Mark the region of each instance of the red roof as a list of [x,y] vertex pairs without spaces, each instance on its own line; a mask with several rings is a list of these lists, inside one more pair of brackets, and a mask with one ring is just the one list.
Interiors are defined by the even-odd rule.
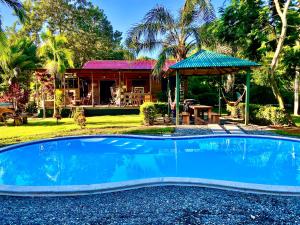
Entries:
[[[84,64],[83,69],[102,69],[123,70],[151,70],[154,68],[156,61],[154,60],[131,60],[133,61],[125,60],[91,60],[93,61],[89,61]],[[176,63],[176,61],[174,60],[168,60],[165,65],[164,68],[165,72],[172,65]]]

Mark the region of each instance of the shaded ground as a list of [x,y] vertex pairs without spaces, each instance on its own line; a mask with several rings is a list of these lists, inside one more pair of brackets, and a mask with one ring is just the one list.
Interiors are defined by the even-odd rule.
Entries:
[[112,193],[75,197],[27,198],[17,197],[0,197],[0,224],[286,224],[300,224],[300,197],[284,197],[263,195],[249,194],[236,192],[194,187],[170,187],[156,187]]

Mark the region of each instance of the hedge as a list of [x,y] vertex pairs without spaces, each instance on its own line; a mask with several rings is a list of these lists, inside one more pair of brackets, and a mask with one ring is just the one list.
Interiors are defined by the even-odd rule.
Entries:
[[[255,104],[250,104],[249,107],[249,118],[250,122],[255,124],[262,125],[283,125],[288,124],[288,120],[287,115],[284,111],[278,107],[277,107],[270,105],[264,105],[266,106]],[[236,106],[231,106],[227,105],[227,109],[233,117],[244,118],[245,114],[245,103],[241,103]]]
[[[64,118],[72,117],[71,116],[72,113],[70,109],[64,108],[61,111],[61,116]],[[52,117],[53,115],[54,110],[52,109],[46,109],[46,117]],[[39,109],[38,113],[38,117],[41,118],[43,117],[43,109]]]

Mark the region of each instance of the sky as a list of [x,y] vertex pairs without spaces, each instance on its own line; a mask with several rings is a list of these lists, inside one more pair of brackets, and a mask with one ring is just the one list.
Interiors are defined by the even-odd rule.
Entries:
[[[112,24],[115,30],[118,30],[126,34],[130,27],[141,20],[146,13],[148,11],[152,8],[157,5],[163,5],[169,9],[175,14],[183,4],[184,0],[91,0],[94,4],[99,6],[99,8],[103,9],[109,20]],[[4,26],[8,26],[12,24],[16,19],[13,14],[12,10],[8,9],[4,4],[0,4],[0,12]],[[212,0],[214,6],[216,11],[223,5],[224,0]]]
[[[179,9],[183,6],[184,0],[91,0],[94,4],[99,6],[99,8],[103,9],[114,29],[123,32],[123,38],[126,37],[126,33],[131,27],[133,25],[139,22],[148,11],[152,8],[157,5],[162,5],[166,7],[170,10],[176,15]],[[0,3],[0,13],[4,27],[12,25],[16,18],[13,14],[12,10]],[[212,0],[216,13],[226,0]]]

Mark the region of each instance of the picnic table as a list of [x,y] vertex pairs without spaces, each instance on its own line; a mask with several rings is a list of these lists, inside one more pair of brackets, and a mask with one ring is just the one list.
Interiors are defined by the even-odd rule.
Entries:
[[199,125],[207,123],[204,118],[204,113],[207,112],[207,119],[209,124],[212,120],[212,106],[202,105],[191,105],[190,108],[194,110],[195,124]]

